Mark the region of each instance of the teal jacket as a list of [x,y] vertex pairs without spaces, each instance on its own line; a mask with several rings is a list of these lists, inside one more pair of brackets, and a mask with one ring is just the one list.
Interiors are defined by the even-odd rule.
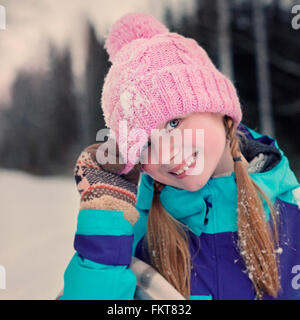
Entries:
[[[202,189],[192,192],[167,186],[161,191],[160,198],[162,204],[169,213],[189,228],[189,246],[192,259],[191,286],[191,299],[254,299],[255,295],[251,281],[245,272],[245,268],[237,247],[237,190],[234,172],[229,176],[211,178]],[[147,228],[147,219],[153,196],[153,180],[148,174],[142,174],[138,190],[137,206],[140,216],[133,228],[123,217],[123,212],[88,209],[79,211],[74,245],[77,250],[66,269],[64,276],[64,291],[60,299],[77,299],[130,300],[134,299],[137,286],[137,279],[130,267],[131,255],[149,263],[149,257],[143,252],[143,241]],[[287,158],[279,147],[276,140],[266,135],[262,135],[242,124],[239,128],[246,134],[245,147],[240,149],[248,162],[259,154],[266,156],[265,167],[248,174],[261,188],[280,212],[280,270],[282,290],[277,299],[300,299],[300,279],[297,267],[300,263],[300,234],[299,183],[291,169]],[[270,213],[267,205],[264,201],[267,220]],[[272,297],[265,295],[264,299],[272,299]]]

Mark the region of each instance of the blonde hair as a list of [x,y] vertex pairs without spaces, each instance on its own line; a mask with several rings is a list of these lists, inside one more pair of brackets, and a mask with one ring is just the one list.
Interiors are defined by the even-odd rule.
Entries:
[[[278,259],[275,248],[278,247],[278,238],[276,216],[276,211],[271,202],[267,197],[262,190],[250,177],[242,161],[234,161],[234,170],[236,178],[237,190],[237,208],[238,246],[246,268],[249,277],[253,284],[257,299],[262,299],[264,292],[276,298],[281,287],[278,270]],[[154,187],[154,194],[148,218],[146,238],[151,265],[173,285],[186,299],[190,299],[190,283],[191,259],[189,248],[187,227],[183,224],[174,218],[165,210],[160,201],[159,193],[164,186],[155,180]],[[240,145],[239,146],[240,139],[237,134],[244,136],[243,132],[238,130],[230,117],[224,115],[223,119],[226,133],[226,138],[230,140],[230,146],[231,154],[233,158],[241,156]],[[270,210],[273,227],[273,232],[271,232],[270,224],[266,221],[263,204],[260,196],[265,200]]]

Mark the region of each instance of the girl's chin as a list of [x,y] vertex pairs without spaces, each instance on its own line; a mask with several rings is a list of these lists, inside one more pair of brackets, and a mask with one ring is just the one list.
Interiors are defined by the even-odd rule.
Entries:
[[202,176],[201,179],[198,175],[198,177],[194,176],[188,176],[184,179],[178,179],[178,181],[174,181],[172,178],[173,181],[168,183],[167,184],[171,185],[177,188],[183,189],[189,191],[197,191],[201,189],[206,183],[205,179],[204,181]]
[[144,174],[145,173],[149,175],[155,180],[163,184],[171,186],[179,189],[183,189],[189,191],[197,191],[201,189],[206,183],[207,182],[205,178],[201,175],[202,176],[190,175],[187,176],[183,179],[176,179],[173,174],[172,176],[167,175],[162,175],[160,174],[158,175],[152,172],[144,170]]

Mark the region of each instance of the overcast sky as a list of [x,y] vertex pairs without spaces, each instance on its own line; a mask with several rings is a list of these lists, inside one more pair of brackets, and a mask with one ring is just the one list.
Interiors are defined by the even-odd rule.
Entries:
[[6,30],[0,30],[0,102],[9,98],[9,88],[14,78],[16,72],[19,68],[40,69],[46,66],[48,40],[53,40],[60,48],[67,44],[71,45],[73,56],[73,64],[75,75],[78,76],[82,73],[84,65],[84,47],[85,21],[89,18],[95,25],[99,35],[102,35],[107,33],[112,23],[125,13],[136,11],[150,13],[159,19],[162,19],[163,6],[167,3],[171,6],[175,13],[181,10],[192,10],[193,0],[73,0],[0,0],[0,5],[4,6],[6,10]]

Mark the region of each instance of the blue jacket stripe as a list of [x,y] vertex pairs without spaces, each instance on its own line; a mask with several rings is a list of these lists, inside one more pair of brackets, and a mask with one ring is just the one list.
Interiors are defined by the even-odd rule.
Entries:
[[133,235],[114,236],[102,235],[87,235],[75,234],[74,246],[75,250],[84,258],[99,263],[109,265],[129,265],[131,261],[131,255],[133,240]]

